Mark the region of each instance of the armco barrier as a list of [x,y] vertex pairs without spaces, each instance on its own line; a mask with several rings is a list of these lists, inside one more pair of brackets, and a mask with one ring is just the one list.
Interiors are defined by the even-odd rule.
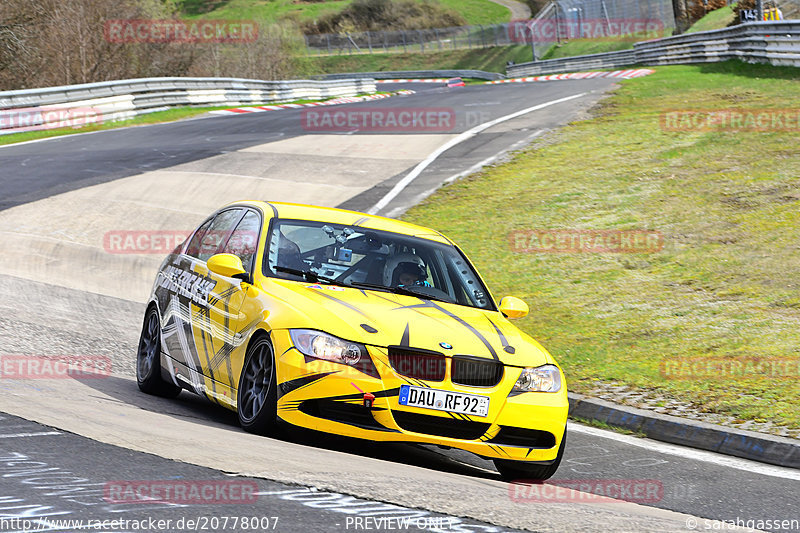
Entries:
[[714,62],[737,59],[749,62],[760,62],[780,66],[800,66],[800,21],[785,21],[781,22],[764,22],[744,24],[725,29],[700,32],[636,43],[631,50],[524,63],[508,67],[507,77],[516,77],[596,69],[614,69],[637,65],[659,65]]
[[[58,117],[57,113],[37,115],[36,109],[68,111],[78,109],[92,109],[102,121],[113,121],[176,106],[223,106],[256,105],[301,99],[319,99],[341,96],[354,96],[358,94],[371,94],[376,92],[375,80],[368,78],[325,80],[304,80],[270,81],[229,78],[147,78],[25,90],[0,92],[0,134],[35,128],[43,129],[48,126],[48,116]],[[26,114],[24,127],[19,127],[20,113],[24,109]]]
[[465,78],[480,79],[490,81],[498,80],[506,78],[503,74],[478,70],[424,70],[422,71],[390,71],[376,72],[354,73],[341,73],[318,76],[319,79],[332,80],[346,78],[373,78],[378,80],[385,79],[408,79],[431,78]]

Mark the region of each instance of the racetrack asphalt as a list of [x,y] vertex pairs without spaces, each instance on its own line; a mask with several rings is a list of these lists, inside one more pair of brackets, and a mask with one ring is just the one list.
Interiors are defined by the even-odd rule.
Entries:
[[[139,394],[129,379],[147,289],[163,254],[113,254],[104,248],[102,237],[108,229],[124,228],[173,229],[184,219],[187,229],[220,203],[225,190],[244,191],[258,183],[259,198],[286,201],[301,195],[301,200],[365,210],[373,205],[434,148],[477,124],[572,94],[586,96],[499,124],[443,153],[385,211],[401,212],[446,179],[540,134],[583,116],[613,83],[603,79],[457,88],[415,87],[417,94],[356,105],[372,108],[452,108],[457,125],[445,132],[311,132],[304,128],[300,110],[205,118],[160,125],[126,128],[0,148],[1,173],[0,228],[15,260],[0,264],[0,338],[4,353],[109,355],[116,375],[91,392],[81,383],[1,383],[5,397],[1,411],[47,425],[64,434],[0,439],[0,451],[29,454],[32,461],[48,460],[86,476],[89,465],[94,480],[146,479],[150,476],[221,476],[219,470],[248,474],[244,465],[220,460],[227,440],[246,438],[229,414],[184,394],[177,400],[152,399]],[[510,502],[508,490],[486,461],[458,452],[399,445],[372,452],[350,442],[302,441],[325,466],[283,464],[282,457],[298,443],[256,437],[277,454],[248,473],[286,484],[325,485],[324,489],[499,525],[537,530],[684,530],[690,518],[726,520],[768,518],[798,519],[795,500],[800,481],[794,471],[641,440],[572,424],[565,460],[555,479],[656,480],[664,490],[655,502],[606,504]],[[306,516],[323,531],[343,531],[343,525],[316,508],[286,506],[286,516]],[[182,442],[155,423],[160,413],[176,412],[195,443]],[[12,495],[40,505],[50,505],[40,492],[13,490]],[[102,462],[69,462],[86,456],[103,457]],[[353,153],[354,146],[370,146],[370,153]],[[34,424],[7,417],[5,424]],[[5,434],[47,432],[33,428]],[[368,163],[373,172],[354,175]],[[378,461],[367,474],[363,462]],[[190,465],[218,470],[198,473]],[[147,429],[138,433],[131,419]]]

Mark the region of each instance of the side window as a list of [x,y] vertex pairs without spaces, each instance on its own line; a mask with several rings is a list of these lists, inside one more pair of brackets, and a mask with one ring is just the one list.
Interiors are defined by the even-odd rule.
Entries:
[[200,242],[198,258],[203,261],[207,261],[211,256],[217,253],[222,243],[226,242],[230,233],[242,215],[243,209],[231,209],[219,213],[214,219],[208,230],[203,236]]
[[214,219],[212,218],[203,223],[195,232],[189,244],[186,249],[186,254],[192,257],[197,258],[199,254],[200,248],[200,242],[206,231]]
[[229,238],[222,252],[236,255],[241,259],[245,269],[250,273],[252,272],[252,262],[256,251],[261,223],[261,218],[254,211],[247,211],[247,212]]

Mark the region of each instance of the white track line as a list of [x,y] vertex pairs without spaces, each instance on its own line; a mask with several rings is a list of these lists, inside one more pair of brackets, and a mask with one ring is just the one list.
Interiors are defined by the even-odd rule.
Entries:
[[[448,184],[460,179],[480,170],[484,167],[494,163],[511,152],[520,148],[525,145],[529,144],[532,140],[544,133],[547,130],[537,130],[536,132],[491,156],[477,163],[466,170],[451,176],[444,180],[442,184],[438,184],[417,196],[411,203],[415,205],[419,203],[439,189],[443,185]],[[404,206],[399,206],[386,213],[385,217],[394,218],[400,215],[407,208]]]
[[5,434],[0,434],[0,439],[9,438],[23,438],[37,436],[60,435],[62,434],[60,432],[52,431],[46,432],[31,432],[27,433]]
[[544,108],[585,96],[586,92],[543,103],[484,123],[462,133],[439,148],[432,153],[394,186],[389,192],[366,212],[370,214],[376,214],[385,207],[395,198],[429,166],[442,154],[451,148],[473,137],[479,133],[495,125]]
[[636,446],[655,452],[713,464],[718,466],[735,469],[757,474],[800,481],[800,470],[775,466],[707,451],[645,439],[569,422],[568,427],[569,431],[613,440],[626,445]]

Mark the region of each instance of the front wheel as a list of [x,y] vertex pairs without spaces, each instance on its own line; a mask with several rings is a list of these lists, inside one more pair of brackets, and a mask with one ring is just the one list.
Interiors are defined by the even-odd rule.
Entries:
[[543,481],[552,477],[558,469],[564,453],[566,440],[566,432],[565,430],[556,458],[551,464],[545,465],[521,461],[498,459],[493,460],[498,471],[505,480],[511,481],[515,480],[538,481]]
[[240,424],[246,431],[259,434],[270,434],[275,432],[277,427],[277,384],[274,354],[270,340],[265,334],[253,341],[248,348],[237,394],[237,408]]
[[140,390],[146,393],[166,397],[175,397],[181,392],[181,387],[163,380],[161,376],[161,340],[160,321],[157,308],[153,306],[146,312],[137,352],[137,380]]

